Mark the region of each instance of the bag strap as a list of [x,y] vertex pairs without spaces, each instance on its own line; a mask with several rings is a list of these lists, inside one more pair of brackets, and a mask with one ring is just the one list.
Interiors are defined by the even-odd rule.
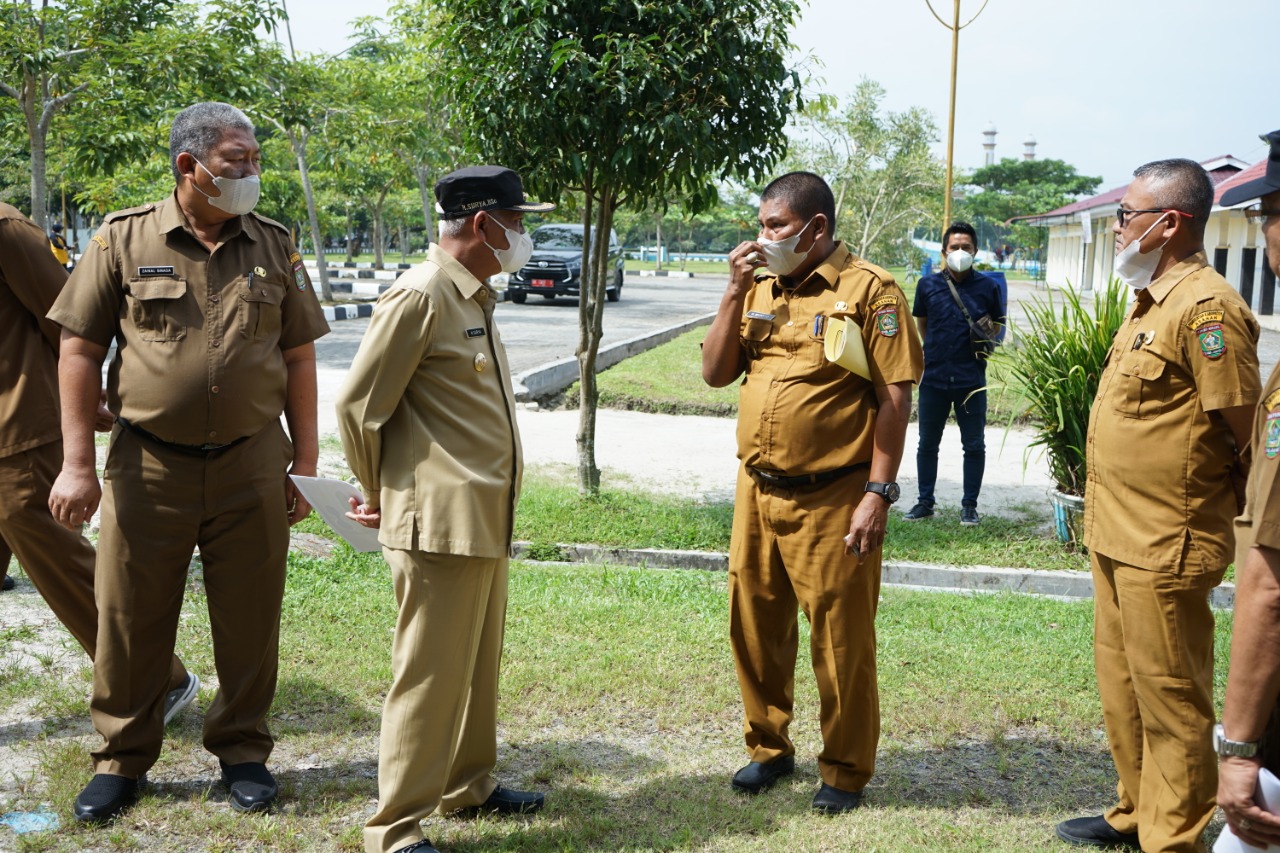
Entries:
[[971,330],[971,333],[975,335],[982,340],[990,340],[987,334],[973,321],[969,312],[966,307],[949,275],[944,272],[942,277],[947,284],[951,295],[956,303]]

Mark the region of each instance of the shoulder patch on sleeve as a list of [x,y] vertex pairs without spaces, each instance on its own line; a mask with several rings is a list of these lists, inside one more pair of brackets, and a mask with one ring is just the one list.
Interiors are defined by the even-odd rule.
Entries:
[[302,260],[300,253],[294,251],[289,258],[289,264],[296,264]]
[[1227,352],[1226,331],[1222,323],[1224,316],[1224,310],[1213,310],[1197,313],[1188,326],[1197,337],[1203,357],[1211,359],[1218,359]]
[[94,235],[91,239],[92,242],[100,246],[101,250],[105,251],[108,250],[108,244],[104,237],[99,233]]
[[895,337],[899,330],[898,299],[896,295],[885,295],[876,299],[870,304],[869,308],[875,319],[876,330],[884,337]]

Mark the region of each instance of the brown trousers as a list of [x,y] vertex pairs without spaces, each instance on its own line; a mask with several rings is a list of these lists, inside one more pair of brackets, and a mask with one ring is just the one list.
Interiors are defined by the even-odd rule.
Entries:
[[1095,662],[1107,734],[1119,778],[1117,805],[1105,813],[1106,820],[1119,832],[1137,832],[1143,851],[1203,851],[1201,836],[1214,813],[1217,782],[1217,759],[1212,748],[1214,644],[1214,619],[1208,603],[1209,592],[1221,582],[1224,569],[1202,571],[1194,554],[1184,561],[1178,572],[1163,572],[1131,567],[1094,552],[1091,556],[1095,601]]
[[[62,444],[60,440],[0,458],[0,575],[4,576],[12,554],[16,554],[19,564],[55,615],[93,660],[97,639],[98,613],[94,595],[95,551],[85,537],[55,522],[48,508],[49,491],[62,466]],[[179,659],[172,657],[167,677],[167,690],[177,687],[185,680],[186,671]]]
[[826,485],[790,490],[758,485],[745,471],[739,472],[730,553],[730,639],[745,710],[744,734],[751,761],[766,762],[795,751],[787,732],[794,713],[794,675],[798,643],[797,604],[811,623],[811,656],[820,698],[820,721],[824,747],[818,758],[822,781],[844,791],[860,791],[873,776],[880,723],[876,669],[875,618],[881,578],[881,552],[855,557],[845,555],[843,538],[848,531],[852,509],[861,498],[868,473],[863,469]]
[[367,853],[389,853],[422,840],[421,821],[437,810],[443,813],[482,804],[497,786],[492,774],[497,758],[497,705],[499,668],[504,637],[508,582],[508,559],[489,559],[383,548],[383,554],[391,570],[399,610],[392,648],[393,682],[384,703],[379,754],[379,805],[363,831]]
[[265,722],[276,688],[279,624],[289,538],[284,486],[292,449],[278,421],[236,447],[205,456],[189,455],[115,427],[106,465],[96,579],[100,615],[91,712],[94,724],[106,743],[94,753],[95,771],[137,778],[157,760],[163,736],[163,704],[168,683],[164,661],[172,655],[193,548],[200,548],[219,690],[205,717],[204,747],[227,763],[265,762],[274,745]]

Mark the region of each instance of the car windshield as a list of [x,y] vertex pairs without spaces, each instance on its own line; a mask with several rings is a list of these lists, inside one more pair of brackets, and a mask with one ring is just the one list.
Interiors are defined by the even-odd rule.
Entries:
[[582,230],[568,227],[541,226],[532,235],[532,239],[536,248],[549,249],[573,249],[582,247]]

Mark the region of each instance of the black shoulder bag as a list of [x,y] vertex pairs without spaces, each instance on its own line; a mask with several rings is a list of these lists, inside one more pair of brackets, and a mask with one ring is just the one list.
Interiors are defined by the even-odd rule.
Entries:
[[974,358],[978,360],[985,360],[993,353],[997,344],[996,337],[999,330],[989,314],[984,314],[975,321],[971,316],[959,294],[949,275],[944,274],[943,277],[947,284],[951,294],[966,321],[970,330],[970,343]]

